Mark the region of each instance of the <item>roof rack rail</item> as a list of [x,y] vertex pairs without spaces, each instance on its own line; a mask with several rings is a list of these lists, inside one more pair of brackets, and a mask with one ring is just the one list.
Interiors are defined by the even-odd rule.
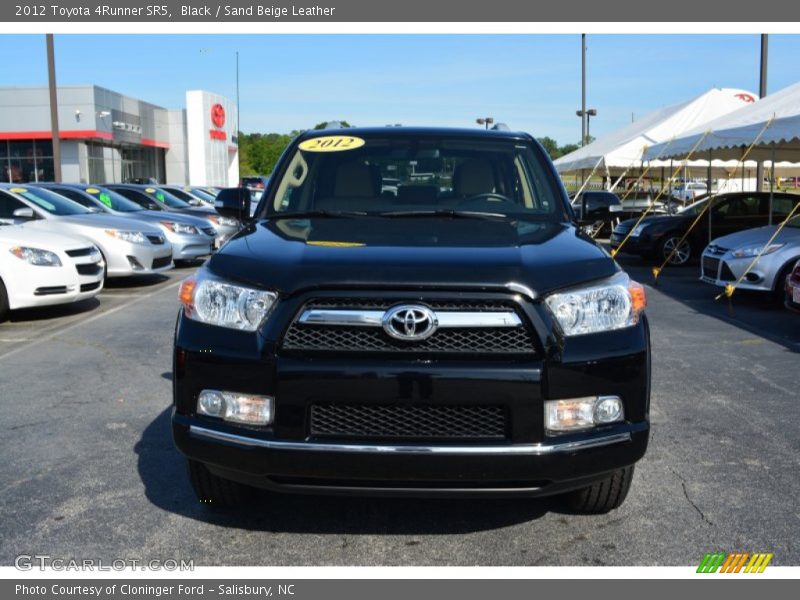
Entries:
[[505,123],[499,122],[494,125],[491,129],[495,131],[510,131],[510,130],[509,126]]

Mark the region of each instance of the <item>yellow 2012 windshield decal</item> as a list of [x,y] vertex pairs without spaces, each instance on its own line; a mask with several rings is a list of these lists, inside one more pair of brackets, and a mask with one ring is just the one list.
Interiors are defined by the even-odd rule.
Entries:
[[335,152],[352,150],[361,147],[365,144],[365,140],[357,137],[340,135],[319,137],[303,141],[299,145],[300,150],[311,152]]

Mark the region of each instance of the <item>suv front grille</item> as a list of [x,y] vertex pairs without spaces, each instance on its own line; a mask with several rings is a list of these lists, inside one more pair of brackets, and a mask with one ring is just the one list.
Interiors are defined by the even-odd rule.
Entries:
[[501,440],[507,437],[507,414],[505,408],[498,406],[480,406],[343,404],[315,404],[310,406],[310,436],[321,438],[418,440],[425,439]]
[[[536,345],[526,326],[510,327],[470,327],[440,328],[428,338],[415,341],[406,341],[392,338],[380,327],[374,327],[299,323],[296,317],[287,330],[282,341],[283,350],[314,352],[364,352],[369,353],[514,355],[525,354],[530,356],[536,354]],[[424,304],[439,314],[447,312],[482,312],[515,311],[515,303],[493,300],[488,301],[470,300],[426,300]],[[313,300],[307,303],[300,312],[311,309],[354,310],[385,310],[397,304],[403,300],[332,298]]]

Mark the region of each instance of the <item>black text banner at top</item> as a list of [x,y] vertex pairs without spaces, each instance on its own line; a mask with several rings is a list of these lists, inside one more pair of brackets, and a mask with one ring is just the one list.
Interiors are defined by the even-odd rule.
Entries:
[[146,4],[138,0],[119,0],[106,4],[85,0],[48,0],[44,3],[21,2],[0,3],[0,22],[253,22],[438,22],[442,23],[521,22],[581,22],[606,23],[637,22],[660,23],[678,14],[681,21],[716,23],[724,21],[744,23],[779,20],[783,23],[800,21],[800,3],[788,3],[783,0],[760,0],[755,14],[751,0],[726,0],[724,12],[719,10],[719,3],[690,0],[672,0],[669,11],[665,12],[662,5],[655,3],[643,3],[639,0],[611,0],[607,2],[580,1],[568,3],[534,0],[527,2],[515,0],[405,0],[394,2],[383,0],[298,0],[283,2],[254,3],[247,0],[234,0],[222,3],[187,0],[162,0],[157,4]]

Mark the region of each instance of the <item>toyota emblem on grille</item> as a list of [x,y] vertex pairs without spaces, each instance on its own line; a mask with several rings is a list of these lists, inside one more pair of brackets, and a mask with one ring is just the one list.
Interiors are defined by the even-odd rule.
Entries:
[[400,305],[387,310],[382,319],[382,325],[387,334],[396,339],[411,341],[423,340],[431,336],[436,330],[438,326],[438,321],[434,312],[425,306],[419,305]]

